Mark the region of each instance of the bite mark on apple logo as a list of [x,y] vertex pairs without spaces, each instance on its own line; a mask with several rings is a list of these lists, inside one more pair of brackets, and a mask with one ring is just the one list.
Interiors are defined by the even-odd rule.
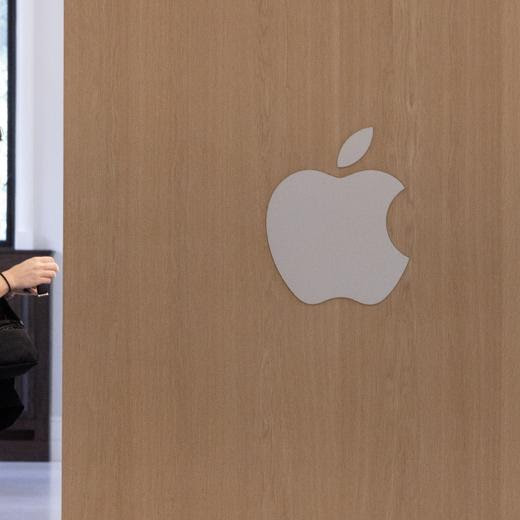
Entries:
[[[396,248],[390,239],[387,228],[387,213],[392,201],[404,188],[401,182],[390,174],[375,170],[360,171],[344,177],[337,177],[315,170],[302,170],[289,175],[273,191],[267,207],[266,224],[268,244],[276,267],[287,286],[298,299],[307,304],[318,304],[334,298],[348,298],[363,304],[374,305],[384,300],[397,285],[410,259]],[[364,156],[372,141],[373,131],[371,127],[358,131],[345,141],[339,153],[337,164],[340,168],[352,165]]]

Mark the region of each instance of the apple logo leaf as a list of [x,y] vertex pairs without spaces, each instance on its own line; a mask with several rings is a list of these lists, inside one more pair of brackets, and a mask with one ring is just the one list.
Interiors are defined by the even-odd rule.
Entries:
[[337,165],[339,168],[350,166],[362,158],[369,149],[373,136],[373,127],[368,127],[358,131],[349,137],[344,143],[341,148],[338,156]]

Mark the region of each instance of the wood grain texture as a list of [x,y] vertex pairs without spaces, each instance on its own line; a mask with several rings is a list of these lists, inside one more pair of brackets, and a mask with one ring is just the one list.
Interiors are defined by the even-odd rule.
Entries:
[[[63,520],[117,519],[248,520],[515,520],[520,517],[520,372],[519,267],[520,57],[517,2],[366,0],[208,1],[65,0],[65,128]],[[311,168],[343,175],[334,165],[344,138],[367,125],[375,128],[373,147],[348,173],[371,167],[393,173],[407,188],[393,203],[388,220],[393,240],[411,260],[402,280],[390,297],[375,307],[339,298],[316,306],[301,304],[284,285],[273,264],[265,236],[265,209],[273,188],[292,171]]]

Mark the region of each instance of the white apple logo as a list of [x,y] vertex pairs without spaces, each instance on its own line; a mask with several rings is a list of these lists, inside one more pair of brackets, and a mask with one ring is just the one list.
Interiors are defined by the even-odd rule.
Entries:
[[[333,298],[349,298],[363,304],[377,304],[386,298],[397,284],[407,266],[408,258],[395,248],[389,237],[386,224],[387,212],[392,201],[404,188],[400,181],[388,173],[374,170],[365,170],[340,178],[316,170],[302,170],[289,175],[275,189],[268,204],[266,223],[268,242],[274,262],[284,281],[297,298],[308,304],[317,304]],[[358,161],[367,151],[372,140],[373,128],[365,128],[352,135],[342,146],[337,161],[338,167],[346,167]]]

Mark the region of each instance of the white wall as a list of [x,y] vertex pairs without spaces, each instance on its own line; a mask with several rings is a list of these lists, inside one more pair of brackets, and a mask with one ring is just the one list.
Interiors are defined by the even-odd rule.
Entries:
[[15,249],[48,249],[54,251],[53,256],[61,269],[52,284],[51,365],[51,460],[61,460],[61,441],[62,335],[63,220],[63,0],[18,0],[17,15],[17,140],[16,153],[17,161],[15,211]]

